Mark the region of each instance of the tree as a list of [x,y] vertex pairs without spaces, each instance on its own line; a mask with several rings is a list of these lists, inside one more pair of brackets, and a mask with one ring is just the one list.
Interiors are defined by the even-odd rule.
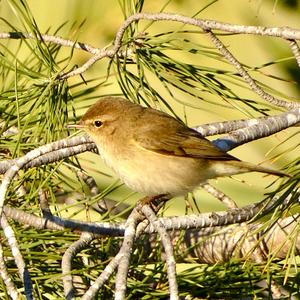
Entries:
[[[90,299],[94,297],[124,299],[126,291],[130,298],[166,298],[177,299],[178,295],[190,297],[237,298],[249,296],[291,297],[299,293],[297,278],[298,223],[297,204],[299,197],[299,156],[297,152],[300,114],[299,102],[285,91],[294,87],[294,82],[284,78],[277,66],[291,55],[294,68],[300,65],[298,41],[300,37],[300,30],[286,27],[266,27],[232,24],[179,14],[163,12],[144,13],[144,1],[120,2],[124,19],[108,47],[97,47],[77,41],[77,35],[83,24],[69,26],[70,39],[60,38],[59,33],[65,25],[42,33],[28,2],[11,0],[0,4],[5,10],[8,3],[15,18],[2,17],[6,28],[1,34],[1,155],[0,170],[3,175],[0,190],[1,225],[3,232],[0,255],[2,294],[17,299],[23,292],[30,300],[33,294],[40,298],[76,297]],[[265,197],[255,192],[255,203],[239,208],[243,194],[238,195],[234,200],[224,194],[225,187],[217,183],[203,185],[202,189],[212,194],[231,209],[226,212],[201,213],[197,211],[199,193],[186,196],[186,212],[198,212],[171,218],[164,216],[162,199],[157,199],[154,206],[135,204],[141,195],[131,195],[132,207],[123,203],[130,193],[118,181],[108,180],[107,171],[93,171],[100,162],[96,153],[80,154],[86,151],[96,151],[94,143],[86,136],[70,137],[71,133],[65,125],[76,120],[100,95],[105,95],[110,83],[118,84],[118,94],[123,94],[132,101],[162,109],[175,116],[189,121],[192,111],[199,124],[209,114],[218,118],[215,123],[195,126],[205,136],[223,134],[214,143],[225,151],[294,126],[273,149],[267,143],[270,139],[262,139],[262,146],[270,152],[268,160],[275,161],[292,176],[275,182],[273,177],[258,178],[270,186]],[[253,67],[242,62],[231,49],[243,34],[272,38],[290,46],[288,55]],[[74,65],[74,54],[87,51],[91,56],[79,66]],[[88,72],[102,61],[104,65],[97,76]],[[245,120],[229,120],[243,115],[247,115]],[[174,255],[178,265],[176,277]],[[266,66],[272,66],[272,71],[266,71]],[[111,276],[118,269],[116,277]],[[17,266],[18,274],[13,273]]]

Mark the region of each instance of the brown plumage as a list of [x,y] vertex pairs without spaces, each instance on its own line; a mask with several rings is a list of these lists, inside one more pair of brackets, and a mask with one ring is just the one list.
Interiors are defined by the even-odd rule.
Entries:
[[84,129],[92,138],[98,146],[100,154],[104,160],[130,188],[150,196],[162,194],[181,195],[193,190],[201,183],[209,179],[221,176],[229,176],[235,174],[253,171],[263,172],[284,177],[285,173],[244,162],[221,150],[194,130],[167,114],[150,108],[146,108],[119,97],[105,97],[89,108],[78,126]]

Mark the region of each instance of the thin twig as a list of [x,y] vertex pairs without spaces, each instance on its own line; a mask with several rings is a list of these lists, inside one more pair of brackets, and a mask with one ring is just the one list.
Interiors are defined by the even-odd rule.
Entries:
[[155,228],[159,235],[165,251],[168,278],[169,284],[170,300],[175,300],[179,299],[178,292],[178,287],[176,277],[176,264],[173,251],[173,246],[169,234],[160,221],[156,216],[148,204],[141,207],[142,212],[149,221],[151,225]]
[[107,57],[111,58],[116,54],[119,49],[114,48],[113,50],[108,50],[104,49],[99,52],[91,58],[85,63],[80,67],[79,67],[72,71],[62,74],[59,76],[58,77],[59,80],[64,80],[71,77],[78,75],[79,75],[85,72],[95,63],[103,58]]
[[294,56],[295,56],[295,58],[299,67],[300,67],[300,49],[298,44],[296,40],[288,40],[289,44]]
[[100,193],[100,189],[99,189],[95,180],[93,177],[88,175],[84,172],[80,170],[79,170],[76,172],[79,177],[86,183],[90,190],[92,196],[95,196]]
[[202,188],[219,200],[229,208],[232,209],[234,209],[238,207],[234,200],[230,198],[221,191],[220,191],[211,185],[211,184],[206,183],[201,185]]
[[78,240],[68,247],[63,256],[61,265],[62,267],[62,276],[63,274],[62,280],[63,278],[64,292],[65,296],[67,300],[75,299],[75,291],[73,283],[73,279],[71,274],[72,268],[72,260],[75,255],[82,249],[88,245],[94,238],[93,234],[88,233],[84,232],[81,235],[79,240]]
[[28,39],[39,40],[45,42],[50,42],[54,44],[61,45],[61,46],[74,48],[86,51],[92,54],[96,54],[101,50],[86,43],[77,42],[59,37],[58,36],[46,35],[48,34],[35,35],[31,33],[23,32],[3,32],[5,33],[0,33],[0,39]]
[[94,282],[82,297],[81,299],[84,300],[89,300],[94,299],[99,290],[110,277],[114,271],[115,271],[119,264],[121,259],[122,259],[122,253],[121,255],[120,252],[114,257],[113,257],[109,264],[107,265],[101,274]]
[[52,212],[51,212],[47,197],[45,191],[44,192],[41,188],[38,193],[39,197],[39,201],[41,212],[42,210],[43,217],[47,218],[51,218],[52,216]]
[[247,83],[248,83],[252,90],[262,98],[272,104],[277,106],[282,107],[289,109],[293,109],[294,108],[299,107],[299,103],[291,102],[289,102],[276,98],[262,89],[249,74],[242,65],[225,46],[221,41],[213,32],[209,31],[206,32],[215,45],[227,60],[236,68],[239,73]]

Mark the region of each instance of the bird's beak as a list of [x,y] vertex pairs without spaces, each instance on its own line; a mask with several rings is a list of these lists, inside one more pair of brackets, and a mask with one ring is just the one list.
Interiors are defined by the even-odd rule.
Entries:
[[84,124],[79,124],[81,123],[77,124],[67,124],[66,127],[69,128],[82,129],[86,127]]

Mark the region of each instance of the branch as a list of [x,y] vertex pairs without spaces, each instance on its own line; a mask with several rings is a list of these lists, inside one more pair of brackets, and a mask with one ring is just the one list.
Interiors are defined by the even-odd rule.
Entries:
[[[55,142],[56,143],[60,143],[58,147],[54,144],[48,147],[52,148],[46,153],[42,153],[36,157],[26,163],[23,167],[24,169],[36,167],[58,161],[71,156],[82,153],[86,151],[97,150],[96,146],[89,136],[85,135],[86,136],[76,137],[65,139]],[[18,159],[5,160],[0,162],[0,174],[4,173],[10,168],[14,165],[18,163]]]
[[72,148],[77,145],[82,143],[86,143],[86,137],[77,137],[70,140],[62,140],[45,145],[35,149],[29,152],[21,158],[17,159],[14,163],[6,172],[3,178],[0,188],[0,217],[1,217],[5,200],[5,197],[10,184],[13,179],[20,169],[24,168],[28,163],[37,158],[43,155],[60,149],[66,155],[70,155],[73,150]]
[[163,224],[156,216],[152,210],[149,205],[145,205],[140,208],[142,212],[149,221],[150,224],[155,228],[159,235],[161,239],[165,252],[167,267],[167,271],[169,284],[170,300],[175,300],[179,299],[178,292],[178,286],[176,278],[176,264],[173,251],[173,246],[170,237]]
[[141,218],[141,214],[137,208],[138,206],[132,211],[125,224],[124,240],[123,241],[122,246],[118,254],[121,256],[116,277],[115,290],[115,300],[121,300],[125,299],[126,290],[127,286],[127,279],[130,260],[131,255],[133,250],[133,245],[136,233],[136,229],[138,222]]
[[294,56],[295,56],[298,66],[300,67],[300,51],[299,46],[295,40],[288,40],[289,44]]
[[[262,200],[261,202],[248,205],[242,208],[232,209],[226,212],[221,212],[203,213],[199,215],[195,215],[172,217],[163,217],[159,220],[163,222],[163,226],[168,230],[184,230],[193,228],[198,229],[217,226],[223,226],[238,223],[242,223],[251,220],[259,213],[265,214],[271,211],[279,205],[284,209],[290,205],[290,199],[281,202],[276,198],[274,198],[270,201]],[[4,208],[4,212],[6,216],[22,224],[28,225],[37,229],[62,230],[71,229],[77,232],[88,232],[100,236],[123,236],[124,234],[125,227],[124,223],[114,224],[116,223],[94,223],[65,219],[55,216],[50,219],[25,212],[19,209],[6,206]],[[138,225],[137,236],[144,234],[151,234],[157,232],[152,226],[148,227],[142,222]],[[258,215],[257,218],[262,216]]]
[[32,295],[33,289],[32,284],[29,272],[27,268],[21,253],[19,247],[15,234],[12,228],[9,224],[5,216],[3,215],[2,214],[1,221],[1,226],[6,237],[15,261],[19,274],[21,280],[24,284],[25,293],[28,300],[33,299],[33,293]]
[[243,78],[249,85],[252,90],[262,98],[272,104],[277,106],[282,107],[289,109],[292,109],[300,106],[299,103],[289,102],[282,100],[276,98],[270,94],[266,93],[261,87],[257,85],[255,81],[244,68],[242,65],[225,46],[221,41],[222,40],[218,39],[216,35],[210,31],[206,31],[211,39],[217,48],[230,63],[236,68],[239,73]]
[[108,223],[95,223],[66,219],[55,216],[49,217],[40,217],[30,213],[28,213],[20,209],[15,208],[7,206],[4,206],[4,212],[6,216],[21,224],[25,224],[34,228],[39,229],[45,229],[63,231],[61,230],[71,229],[79,233],[83,232],[87,232],[99,235],[100,236],[123,236],[125,228],[124,229],[124,224]]
[[63,256],[61,264],[62,268],[63,281],[64,289],[64,293],[67,300],[75,299],[75,290],[73,284],[73,279],[71,274],[72,268],[72,259],[76,254],[78,252],[85,247],[94,239],[93,235],[89,233],[83,232],[78,240],[68,247]]
[[[221,122],[217,122],[206,124],[202,124],[193,128],[205,137],[210,136],[221,134],[228,133],[235,131],[239,129],[247,128],[254,125],[259,125],[271,127],[271,125],[275,124],[278,131],[285,129],[292,126],[296,125],[299,118],[300,112],[298,108],[273,116],[265,116],[257,118],[240,120],[233,120]],[[268,132],[272,133],[270,128]]]
[[234,24],[215,21],[216,20],[199,19],[188,17],[182,15],[169,13],[138,13],[129,17],[124,23],[118,32],[120,36],[117,35],[118,42],[122,37],[124,29],[129,26],[132,22],[137,21],[142,19],[146,20],[159,21],[173,21],[191,25],[202,28],[205,30],[218,30],[231,33],[238,34],[248,34],[266,36],[278,37],[288,39],[300,40],[300,30],[294,28],[284,27],[274,27],[252,26]]
[[295,109],[277,116],[275,117],[270,117],[266,119],[262,122],[246,127],[237,130],[232,132],[228,136],[212,141],[217,147],[226,152],[238,146],[246,143],[253,140],[257,140],[261,138],[269,136],[284,129],[292,126],[300,122],[300,108],[295,108]]
[[219,200],[229,208],[232,209],[238,208],[238,207],[234,200],[230,198],[221,191],[220,191],[211,185],[212,184],[204,183],[206,184],[202,184],[201,187],[210,194]]
[[60,45],[65,47],[69,47],[86,51],[92,54],[96,54],[99,53],[100,49],[92,46],[88,44],[79,42],[75,42],[71,40],[65,39],[57,36],[47,35],[48,34],[35,35],[31,33],[23,32],[3,32],[5,33],[0,33],[0,39],[28,39],[37,40],[45,42],[50,42],[54,44]]
[[[259,218],[273,211],[276,207],[280,206],[282,210],[292,204],[291,203],[292,199],[287,198],[283,201],[275,197],[267,201],[265,199],[258,203],[245,206],[241,208],[233,209],[226,212],[217,212],[203,213],[199,215],[196,215],[165,217],[160,218],[160,221],[162,221],[166,230],[186,230],[192,228],[202,228],[218,226],[223,226],[231,224],[242,223],[250,220],[254,218]],[[154,233],[155,230],[151,224],[143,231],[146,233]],[[138,225],[137,232],[139,232],[139,227],[141,224]],[[294,182],[294,186],[296,186],[298,182]]]
[[13,300],[17,300],[21,298],[21,296],[18,291],[12,279],[9,274],[5,264],[5,261],[2,244],[0,242],[0,275],[2,279],[7,290],[8,294]]

